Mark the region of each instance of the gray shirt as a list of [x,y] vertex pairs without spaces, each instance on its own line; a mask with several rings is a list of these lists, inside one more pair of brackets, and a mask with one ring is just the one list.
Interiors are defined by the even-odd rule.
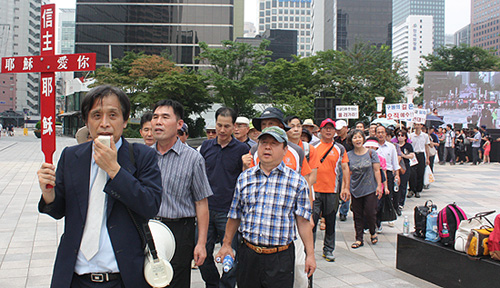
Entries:
[[377,188],[377,184],[373,168],[373,163],[380,163],[378,155],[376,151],[370,149],[369,151],[362,155],[358,155],[352,150],[347,152],[349,160],[349,167],[351,174],[350,188],[352,196],[355,198],[359,198],[370,194],[375,192]]
[[156,151],[158,159],[158,164],[161,172],[162,180],[162,200],[158,215],[159,216],[171,219],[190,217],[196,217],[195,202],[202,200],[213,194],[208,181],[205,169],[205,162],[202,156],[194,149],[183,144],[178,138],[176,142],[163,156],[157,149],[157,144],[152,146]]

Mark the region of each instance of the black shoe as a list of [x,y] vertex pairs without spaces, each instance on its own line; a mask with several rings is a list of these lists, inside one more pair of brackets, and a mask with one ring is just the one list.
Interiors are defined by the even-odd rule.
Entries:
[[412,198],[414,196],[414,192],[412,191],[408,191],[407,198]]
[[340,214],[340,221],[344,221],[343,222],[347,220],[347,216],[342,214]]
[[397,216],[402,216],[402,213],[400,209],[398,207],[396,210],[395,208]]
[[416,198],[420,198],[420,192],[415,192],[415,196]]

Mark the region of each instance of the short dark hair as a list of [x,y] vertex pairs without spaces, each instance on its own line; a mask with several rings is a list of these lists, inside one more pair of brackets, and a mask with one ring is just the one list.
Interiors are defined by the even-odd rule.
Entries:
[[177,120],[183,119],[184,115],[184,109],[182,105],[177,101],[169,99],[165,99],[157,102],[154,107],[153,112],[154,113],[158,107],[165,106],[172,107],[173,111],[177,118]]
[[299,117],[295,115],[290,115],[292,116],[288,116],[286,117],[284,122],[287,124],[294,119],[300,120],[299,121],[301,125],[302,123],[302,122],[300,118]]
[[151,122],[153,114],[151,113],[153,112],[146,112],[146,113],[142,115],[140,122],[140,129],[142,129],[145,123],[146,124],[147,122]]
[[237,117],[237,116],[236,112],[231,108],[227,107],[221,107],[216,111],[215,118],[217,122],[218,116],[229,117],[233,118],[232,119],[232,122],[234,125]]
[[96,87],[91,90],[85,95],[81,105],[81,111],[82,117],[85,123],[87,123],[89,113],[96,101],[102,101],[103,98],[108,96],[113,95],[117,96],[121,106],[122,114],[124,121],[128,120],[130,113],[131,106],[130,101],[127,95],[120,89],[116,87],[109,85],[101,85]]
[[362,124],[364,129],[365,127],[366,129],[365,123],[362,121],[358,121],[356,122],[354,127],[355,127],[359,124]]
[[386,128],[382,125],[377,125],[375,132],[376,131],[377,131],[379,127],[382,127],[385,131],[387,133],[391,133],[387,130],[390,130]]

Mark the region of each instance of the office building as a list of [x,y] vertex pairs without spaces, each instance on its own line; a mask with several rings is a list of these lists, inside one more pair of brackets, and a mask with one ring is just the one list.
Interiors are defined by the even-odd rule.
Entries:
[[434,28],[434,50],[444,45],[446,40],[445,37],[445,0],[393,0],[393,27],[397,26],[406,21],[407,17],[411,15],[428,15],[433,16]]
[[466,25],[466,26],[454,33],[454,45],[458,46],[463,45],[470,46],[471,42],[471,26],[470,24]]
[[378,46],[384,45],[391,46],[392,42],[392,0],[336,0],[337,17],[336,22],[337,26],[336,37],[336,50],[340,50],[351,49],[357,42],[368,43]]
[[407,17],[406,21],[398,25],[393,28],[393,45],[392,43],[393,58],[399,59],[403,63],[405,72],[410,81],[408,87],[417,88],[417,77],[419,73],[419,67],[426,62],[422,57],[433,53],[433,16],[424,16],[412,15]]
[[313,54],[319,51],[323,51],[332,49],[336,49],[337,22],[337,1],[333,0],[315,0],[313,3],[313,27],[312,31],[313,39]]
[[56,50],[58,54],[70,54],[74,53],[75,37],[75,9],[62,8],[64,9],[59,9],[58,22],[57,36],[58,40],[57,45],[57,50]]
[[93,52],[97,53],[97,66],[108,65],[113,59],[123,57],[126,51],[142,51],[148,54],[158,54],[165,52],[170,54],[174,62],[184,66],[195,66],[199,64],[196,59],[200,52],[199,42],[205,42],[211,47],[221,47],[221,40],[232,40],[239,36],[243,36],[244,1],[224,0],[215,0],[207,1],[193,0],[189,1],[177,0],[164,1],[160,0],[131,0],[127,1],[77,0],[76,4],[75,53]]
[[496,0],[471,0],[471,26],[470,30],[471,34],[471,46],[480,47],[484,49],[492,49],[496,50],[495,55],[500,55],[500,39],[500,1]]
[[297,55],[308,56],[312,54],[313,50],[313,15],[312,0],[260,0],[259,5],[259,33],[263,33],[267,30],[275,29],[284,30],[296,30],[298,35],[297,42]]
[[269,57],[270,61],[275,61],[278,59],[282,58],[289,61],[293,61],[293,55],[297,55],[297,44],[298,34],[296,30],[291,30],[269,29],[264,32],[264,33],[251,38],[249,37],[240,37],[236,39],[236,42],[247,43],[254,47],[258,47],[264,39],[270,41],[270,43],[266,50],[273,52]]
[[[39,55],[40,37],[40,13],[42,2],[41,0],[3,0],[0,12],[0,57],[13,56],[22,56]],[[7,110],[20,111],[25,114],[30,115],[35,115],[39,114],[39,73],[21,73],[19,74],[3,74],[0,79],[0,112]]]

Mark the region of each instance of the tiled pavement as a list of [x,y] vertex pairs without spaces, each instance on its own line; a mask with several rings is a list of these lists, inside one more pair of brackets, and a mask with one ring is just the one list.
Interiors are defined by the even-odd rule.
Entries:
[[[37,208],[40,192],[36,176],[36,171],[43,159],[40,149],[40,141],[32,136],[22,136],[19,130],[16,137],[1,136],[0,142],[0,288],[27,287],[48,287],[59,237],[63,230],[63,221],[56,221],[48,216],[39,214]],[[347,221],[337,223],[336,262],[325,262],[321,256],[321,240],[317,242],[316,255],[318,268],[314,276],[314,287],[435,287],[434,285],[395,269],[396,234],[402,231],[402,216],[396,223],[395,227],[391,228],[384,224],[379,243],[374,246],[369,243],[369,236],[365,234],[365,246],[353,251],[350,247],[355,238],[351,214]],[[426,199],[431,199],[441,208],[448,203],[457,202],[469,216],[481,211],[496,210],[500,212],[499,164],[477,166],[463,165],[447,166],[436,166],[436,181],[429,190],[424,190],[420,199],[409,198],[403,213],[412,219],[414,205],[422,205]],[[77,143],[73,138],[57,137],[57,149],[54,159],[58,159],[60,153],[65,146],[73,145]],[[192,287],[204,287],[198,270],[193,270]],[[322,240],[322,233],[317,237]]]

